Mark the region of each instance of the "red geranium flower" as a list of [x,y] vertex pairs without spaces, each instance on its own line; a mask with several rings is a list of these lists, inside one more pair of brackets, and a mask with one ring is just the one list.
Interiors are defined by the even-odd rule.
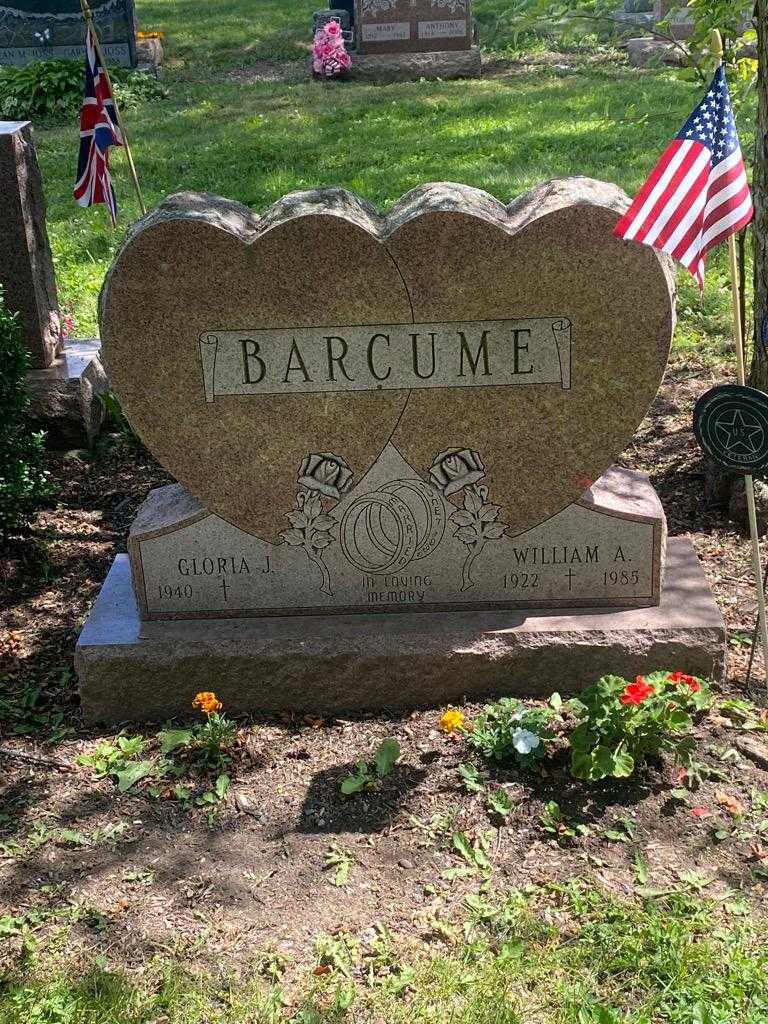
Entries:
[[678,671],[669,674],[668,678],[671,682],[680,683],[687,685],[693,693],[701,690],[701,684],[694,676]]
[[642,676],[637,676],[634,682],[627,685],[619,699],[621,703],[625,705],[632,704],[638,705],[643,702],[646,698],[655,692],[654,687],[646,682]]

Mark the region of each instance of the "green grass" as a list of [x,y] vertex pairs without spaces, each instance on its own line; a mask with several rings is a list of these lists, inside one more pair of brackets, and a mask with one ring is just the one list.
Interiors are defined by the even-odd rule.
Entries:
[[721,906],[687,894],[642,902],[622,901],[575,882],[564,888],[517,893],[497,902],[476,896],[455,944],[414,947],[381,930],[373,944],[361,946],[344,934],[317,937],[318,962],[330,965],[327,975],[317,978],[315,964],[293,967],[276,955],[254,956],[249,967],[234,969],[209,959],[193,967],[184,955],[155,957],[136,974],[110,961],[109,924],[102,919],[92,923],[102,935],[89,945],[105,952],[65,953],[61,937],[42,949],[28,936],[26,954],[0,976],[0,1019],[5,1024],[135,1024],[159,1020],[167,1024],[353,1024],[448,1024],[733,1024],[762,1024],[768,1017],[768,951],[764,926],[741,915],[740,905]]
[[[638,189],[656,158],[693,105],[698,88],[665,71],[643,75],[611,62],[574,71],[540,68],[530,73],[478,81],[401,83],[388,85],[243,83],[232,80],[230,72],[267,59],[305,59],[314,0],[258,0],[220,0],[214,5],[185,0],[138,0],[140,26],[166,31],[169,56],[164,78],[169,97],[135,106],[126,118],[148,205],[179,189],[212,190],[261,210],[289,190],[336,184],[360,192],[380,207],[387,207],[406,191],[427,180],[456,180],[487,190],[505,202],[544,179],[559,175],[582,174],[614,181],[631,193]],[[78,334],[95,333],[97,293],[118,241],[139,212],[122,154],[116,152],[112,165],[122,211],[117,233],[113,233],[103,207],[81,211],[70,198],[77,144],[74,126],[38,131],[37,140],[49,204],[48,215],[62,301],[75,312]],[[715,272],[703,307],[692,284],[681,274],[683,307],[690,307],[680,337],[695,347],[704,336],[717,347],[728,334],[728,306],[722,255],[712,261]],[[476,13],[498,46],[513,44],[504,25],[502,0],[477,0]]]

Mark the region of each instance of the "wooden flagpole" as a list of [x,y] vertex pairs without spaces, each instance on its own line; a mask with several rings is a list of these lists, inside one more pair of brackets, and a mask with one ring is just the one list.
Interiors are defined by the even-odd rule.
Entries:
[[[746,474],[744,478],[751,541],[753,570],[757,594],[758,612],[758,624],[762,639],[765,678],[768,685],[768,623],[766,619],[766,606],[759,538],[755,504],[754,483],[752,475]],[[738,383],[742,386],[746,384],[746,373],[740,302],[737,246],[735,233],[728,236],[729,257],[732,293],[732,308],[737,364]],[[711,34],[711,50],[722,66],[724,49],[720,30],[714,29]]]
[[143,198],[128,138],[116,99],[109,74],[93,19],[93,15],[87,0],[80,0],[81,7],[86,21],[86,27],[90,26],[93,31],[96,53],[104,73],[113,100],[116,117],[129,167],[142,215],[146,215],[147,211]]

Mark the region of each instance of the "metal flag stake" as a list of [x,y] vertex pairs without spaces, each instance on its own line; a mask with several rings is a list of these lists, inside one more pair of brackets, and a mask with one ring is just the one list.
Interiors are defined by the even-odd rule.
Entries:
[[86,23],[86,27],[91,29],[96,53],[112,97],[115,113],[131,175],[142,215],[146,215],[147,211],[143,198],[139,181],[124,123],[117,103],[104,56],[94,22],[93,15],[87,0],[80,0],[81,7]]
[[[747,473],[744,478],[752,552],[753,569],[757,593],[758,613],[758,624],[761,635],[764,660],[764,674],[768,685],[768,625],[766,621],[766,605],[756,512],[753,475]],[[740,301],[738,285],[738,261],[735,233],[728,236],[728,247],[730,268],[734,338],[737,356],[737,371],[738,381],[741,386],[746,385],[746,377]],[[721,65],[723,64],[723,45],[721,33],[715,28],[711,34],[711,49]]]

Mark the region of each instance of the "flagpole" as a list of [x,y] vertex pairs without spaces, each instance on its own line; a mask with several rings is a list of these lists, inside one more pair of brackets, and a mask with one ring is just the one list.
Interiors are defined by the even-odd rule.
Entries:
[[[757,592],[758,614],[758,622],[762,640],[765,680],[768,685],[768,622],[766,618],[766,606],[755,502],[754,483],[752,475],[746,474],[744,478],[751,541],[753,569]],[[746,382],[746,371],[741,316],[736,235],[732,233],[728,237],[728,243],[732,296],[732,309],[737,360],[737,372],[739,384],[743,386]],[[711,50],[722,66],[724,49],[720,30],[713,29],[711,35]]]
[[93,19],[93,15],[87,0],[80,0],[81,7],[86,21],[86,25],[92,28],[97,57],[104,72],[108,87],[112,96],[115,112],[131,175],[142,215],[146,215],[147,211],[143,198],[137,173],[129,141],[116,99],[109,74]]

